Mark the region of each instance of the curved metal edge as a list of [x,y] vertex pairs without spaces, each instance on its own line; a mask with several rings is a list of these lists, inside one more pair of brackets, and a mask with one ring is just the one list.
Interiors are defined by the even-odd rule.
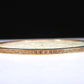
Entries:
[[[84,52],[84,47],[80,46],[82,47],[69,48],[61,49],[13,49],[9,48],[11,49],[7,48],[0,48],[0,53],[4,53],[13,54],[26,54],[24,55],[28,54],[35,55],[33,54],[38,55],[52,54],[57,54],[70,53],[83,52]],[[5,42],[5,43],[13,42],[19,42],[17,41],[8,41],[10,42]],[[81,40],[68,40],[69,41],[79,41]],[[52,40],[59,40],[57,39],[51,39]],[[58,39],[62,41],[63,40],[65,39]],[[3,44],[4,42],[3,42],[1,43],[0,44]],[[80,42],[84,42],[84,41],[82,41]],[[45,40],[46,40],[46,39],[45,38]],[[23,41],[23,40],[22,39],[22,41]],[[49,39],[49,40],[50,40],[50,39]],[[67,41],[67,40],[66,40],[66,41]]]
[[80,48],[75,48],[61,49],[49,49],[43,50],[45,49],[37,50],[28,50],[20,49],[22,50],[18,49],[0,49],[0,53],[4,53],[15,54],[33,54],[31,55],[36,54],[40,55],[47,54],[57,54],[70,53],[80,52],[84,52],[84,47],[78,47]]

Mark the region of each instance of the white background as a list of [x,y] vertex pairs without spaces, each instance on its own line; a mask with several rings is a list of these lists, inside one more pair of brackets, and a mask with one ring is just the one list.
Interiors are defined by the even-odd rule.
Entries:
[[[0,53],[0,84],[84,84],[84,52],[79,52],[81,53],[72,53],[64,54],[48,55],[22,55],[10,54],[6,54]],[[69,39],[80,40],[84,40],[84,38],[71,38]],[[1,40],[1,42],[5,41],[7,40]]]

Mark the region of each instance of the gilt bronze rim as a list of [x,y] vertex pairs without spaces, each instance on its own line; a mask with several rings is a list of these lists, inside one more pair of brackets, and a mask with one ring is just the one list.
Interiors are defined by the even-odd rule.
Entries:
[[[32,55],[39,55],[52,54],[59,54],[70,53],[83,52],[84,52],[84,46],[78,46],[80,47],[75,47],[61,48],[56,48],[52,49],[54,48],[50,49],[26,49],[12,48],[6,48],[0,47],[0,53],[4,53],[13,54],[25,54],[29,55],[27,54]],[[33,39],[35,40],[39,40],[37,41],[42,40],[49,40],[47,41],[52,40],[68,41],[71,41],[84,42],[84,41],[78,40],[73,40],[59,39]],[[26,41],[24,40],[20,40],[16,41],[11,41],[5,42],[1,42],[0,45],[6,43],[17,42],[22,41]],[[32,40],[31,39],[31,41],[32,41]]]

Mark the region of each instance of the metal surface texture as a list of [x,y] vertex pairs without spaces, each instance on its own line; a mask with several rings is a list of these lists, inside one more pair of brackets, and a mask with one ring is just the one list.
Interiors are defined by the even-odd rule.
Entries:
[[84,52],[84,45],[82,46],[71,47],[59,48],[50,48],[44,49],[46,48],[39,49],[41,48],[35,49],[27,49],[13,48],[8,48],[2,47],[3,44],[10,43],[18,42],[25,41],[32,41],[30,42],[35,41],[44,41],[42,40],[47,41],[54,41],[54,40],[58,41],[59,40],[60,42],[65,41],[80,42],[84,42],[84,41],[76,40],[72,40],[62,39],[40,39],[34,40],[36,39],[32,40],[21,40],[13,41],[1,42],[0,45],[0,53],[4,53],[15,54],[33,54],[31,55],[35,54],[39,55],[42,54],[40,55],[49,54],[57,54],[70,53],[80,52]]

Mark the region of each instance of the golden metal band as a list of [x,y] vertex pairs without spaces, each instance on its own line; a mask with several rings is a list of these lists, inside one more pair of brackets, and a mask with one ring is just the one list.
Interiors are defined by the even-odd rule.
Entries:
[[[84,46],[82,46],[80,47],[68,48],[64,48],[56,49],[58,48],[54,49],[19,49],[15,48],[17,49],[9,48],[4,48],[0,47],[0,53],[4,53],[15,54],[30,54],[35,55],[33,54],[38,55],[52,54],[57,54],[70,53],[80,52],[84,52]],[[79,41],[81,40],[67,40],[70,41]],[[10,43],[8,42],[4,42],[0,43],[1,44],[6,43]],[[10,41],[13,42],[19,42],[17,41]],[[80,42],[84,42],[84,41],[82,41]]]
[[39,54],[37,55],[44,54],[58,54],[69,53],[80,52],[84,52],[84,47],[77,47],[79,48],[74,48],[60,49],[38,49],[40,50],[34,49],[36,50],[32,49],[33,50],[27,49],[8,49],[6,48],[7,49],[1,48],[0,49],[0,53],[4,53],[17,54]]

